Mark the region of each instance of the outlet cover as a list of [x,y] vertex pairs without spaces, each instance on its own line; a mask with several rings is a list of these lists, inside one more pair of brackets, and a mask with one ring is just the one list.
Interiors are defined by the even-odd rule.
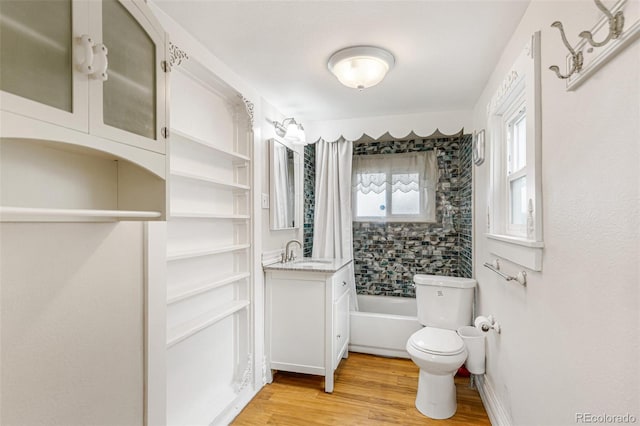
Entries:
[[262,209],[268,209],[269,207],[269,194],[263,193],[262,192],[261,203]]

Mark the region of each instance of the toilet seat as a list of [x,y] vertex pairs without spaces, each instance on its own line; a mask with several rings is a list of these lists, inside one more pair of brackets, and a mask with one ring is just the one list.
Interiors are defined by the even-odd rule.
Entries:
[[465,351],[465,346],[463,341],[455,331],[430,327],[425,327],[412,335],[409,340],[409,344],[415,349],[421,352],[434,355],[447,356],[456,355]]

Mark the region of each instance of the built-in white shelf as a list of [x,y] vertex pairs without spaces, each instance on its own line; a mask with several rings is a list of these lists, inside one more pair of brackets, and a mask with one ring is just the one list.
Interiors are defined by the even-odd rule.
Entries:
[[173,170],[169,173],[174,177],[178,177],[186,179],[194,180],[218,186],[231,188],[237,190],[241,190],[246,191],[250,190],[250,187],[246,185],[235,183],[225,181],[200,175],[190,173],[176,170]]
[[170,218],[175,219],[218,219],[223,220],[227,219],[234,220],[245,220],[250,218],[250,215],[230,214],[204,213],[205,212],[175,212],[170,214]]
[[63,209],[41,208],[17,207],[11,207],[5,206],[0,208],[0,218],[2,221],[13,220],[22,220],[38,218],[83,218],[120,219],[151,219],[160,217],[162,213],[153,211],[137,211],[115,210],[81,209]]
[[172,127],[171,132],[171,136],[170,136],[173,141],[188,142],[198,144],[209,148],[215,150],[220,153],[232,158],[234,160],[241,160],[246,162],[250,162],[250,158],[248,156],[238,153],[232,151],[222,147],[217,146],[213,143],[187,134]]
[[207,312],[181,324],[178,325],[167,331],[167,349],[184,340],[209,327],[221,320],[249,306],[250,302],[247,300],[237,300],[229,303],[221,308]]
[[248,248],[251,246],[248,244],[239,244],[235,245],[217,248],[192,250],[182,251],[172,253],[168,253],[167,258],[168,261],[173,261],[193,258],[226,253],[243,250]]
[[208,282],[197,286],[186,291],[178,292],[175,294],[170,294],[167,299],[167,303],[168,305],[196,296],[205,292],[237,282],[251,276],[249,272],[243,272],[214,281]]

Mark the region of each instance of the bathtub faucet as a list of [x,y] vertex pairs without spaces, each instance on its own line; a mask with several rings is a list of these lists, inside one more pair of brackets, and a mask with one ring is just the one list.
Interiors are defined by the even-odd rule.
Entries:
[[302,249],[302,243],[298,240],[293,239],[293,240],[288,241],[285,247],[284,260],[287,261],[291,261],[295,260],[295,255],[292,249],[290,252],[289,248],[291,244],[296,243],[300,246],[300,249]]

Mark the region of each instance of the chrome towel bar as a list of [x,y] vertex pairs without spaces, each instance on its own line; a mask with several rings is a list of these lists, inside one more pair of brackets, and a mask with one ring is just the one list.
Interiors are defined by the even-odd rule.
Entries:
[[525,287],[527,283],[527,275],[525,271],[519,271],[516,276],[507,275],[500,270],[500,266],[497,258],[493,263],[485,262],[484,266],[496,273],[502,277],[507,281],[516,281]]

